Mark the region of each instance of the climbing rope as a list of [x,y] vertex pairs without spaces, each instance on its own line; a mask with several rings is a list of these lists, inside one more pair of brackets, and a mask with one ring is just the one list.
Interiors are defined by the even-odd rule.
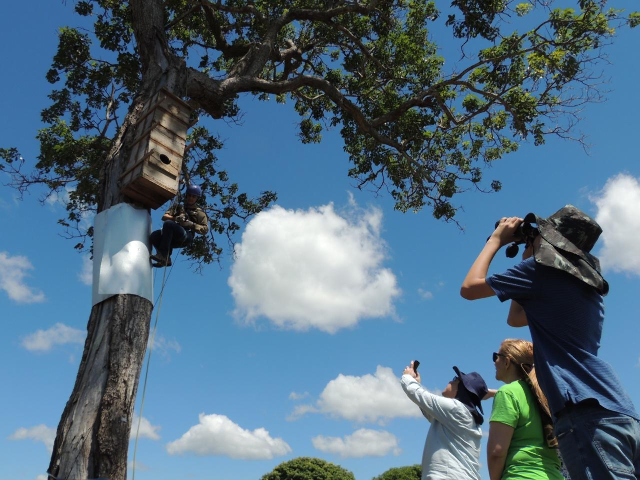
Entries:
[[163,269],[163,277],[161,290],[156,301],[157,307],[154,307],[156,311],[156,316],[153,328],[145,372],[140,408],[139,416],[134,445],[132,472],[132,480],[136,479],[135,478],[136,458],[140,427],[143,415],[144,405],[148,380],[151,356],[153,349],[161,307],[164,290],[167,282],[177,258],[178,252],[176,252],[168,275],[166,265]]
[[[148,354],[142,393],[139,416],[134,445],[132,472],[132,480],[135,480],[136,459],[138,442],[141,422],[143,414],[144,404],[146,393],[151,356],[153,350],[163,295],[166,284],[177,259],[178,251],[175,252],[169,271],[169,275],[167,275],[166,264],[163,269],[163,276],[160,293],[159,294],[155,304],[156,316],[154,326],[151,337],[151,341]],[[178,192],[170,208],[171,210],[181,199],[181,195],[179,187]],[[155,270],[154,272],[154,284],[155,282]]]

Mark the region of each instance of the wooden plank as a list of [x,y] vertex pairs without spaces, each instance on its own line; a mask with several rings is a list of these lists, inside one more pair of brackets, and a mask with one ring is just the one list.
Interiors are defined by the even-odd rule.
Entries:
[[122,189],[122,193],[146,206],[155,209],[161,206],[168,200],[172,199],[177,194],[178,188],[178,180],[175,181],[175,188],[170,188],[158,182],[156,178],[143,173],[144,174],[138,177]]
[[141,167],[144,161],[155,152],[151,151],[148,151],[144,156],[138,160],[131,166],[121,174],[120,178],[121,180],[128,174],[137,167]]
[[169,164],[164,163],[160,157],[160,154],[155,151],[154,154],[148,157],[147,160],[150,165],[154,165],[155,168],[162,170],[168,175],[172,175],[174,178],[179,176],[181,166],[180,166],[173,162]]
[[163,106],[173,114],[182,119],[188,125],[192,108],[180,98],[167,90],[163,88],[158,91],[157,98],[157,102]]
[[120,177],[121,181],[128,175],[135,171],[137,169],[143,169],[145,162],[154,164],[157,169],[168,171],[167,173],[176,177],[179,176],[181,165],[174,162],[166,165],[160,158],[161,153],[152,149],[139,159],[124,172]]
[[182,156],[183,156],[185,148],[185,140],[176,135],[171,131],[159,124],[154,124],[154,128],[149,131],[152,140],[161,144]]
[[171,114],[172,113],[161,106],[158,106],[149,118],[153,118],[154,123],[158,123],[184,140],[186,140],[188,128],[188,125],[186,124],[180,119]]
[[186,138],[186,133],[190,125],[180,117],[175,115],[169,110],[162,105],[154,105],[153,108],[143,112],[142,116],[138,120],[137,125],[144,125],[143,130],[149,129],[152,123],[160,123],[169,128],[174,130],[184,138]]
[[181,159],[184,153],[185,145],[184,140],[171,134],[171,132],[159,125],[154,125],[154,128],[149,129],[134,140],[134,145],[144,141],[149,140],[150,147],[152,148],[151,142],[162,145],[164,149],[168,150],[173,154],[179,156]]
[[151,178],[155,178],[159,182],[163,184],[169,184],[173,182],[177,182],[179,171],[175,169],[168,170],[166,165],[162,163],[159,158],[153,156],[148,158],[143,167],[143,173],[148,174]]
[[186,130],[189,126],[192,109],[188,104],[166,90],[162,89],[153,96],[143,110],[142,115],[139,120],[145,119],[157,109],[162,108],[169,114],[182,123]]

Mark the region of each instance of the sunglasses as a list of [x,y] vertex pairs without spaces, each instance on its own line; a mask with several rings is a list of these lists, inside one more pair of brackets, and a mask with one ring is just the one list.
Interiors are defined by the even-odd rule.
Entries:
[[499,356],[500,357],[509,358],[505,355],[497,352],[493,352],[492,357],[494,364],[497,360]]

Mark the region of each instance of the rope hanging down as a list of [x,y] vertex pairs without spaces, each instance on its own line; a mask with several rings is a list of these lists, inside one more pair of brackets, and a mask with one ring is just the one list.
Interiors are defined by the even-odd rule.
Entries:
[[[163,277],[161,290],[156,302],[157,308],[155,308],[156,312],[156,316],[152,333],[151,340],[149,347],[149,352],[147,358],[147,362],[141,400],[139,416],[134,445],[132,472],[132,480],[135,480],[136,458],[140,427],[143,415],[144,406],[151,356],[153,349],[158,323],[161,307],[164,290],[168,279],[166,265],[163,269]],[[176,251],[169,274],[170,275],[177,258],[178,253]]]
[[[145,371],[145,375],[141,400],[139,416],[134,445],[132,472],[132,480],[135,480],[136,458],[140,427],[143,415],[144,404],[146,393],[151,356],[153,349],[158,323],[164,290],[167,282],[177,258],[178,252],[176,250],[169,272],[169,276],[167,276],[167,271],[166,264],[163,270],[163,277],[161,290],[156,301],[157,309],[155,306],[156,313],[156,317],[151,337],[151,341],[147,358],[147,363]],[[180,190],[178,187],[178,192],[171,206],[172,208],[181,198]],[[185,169],[184,174],[188,175]]]

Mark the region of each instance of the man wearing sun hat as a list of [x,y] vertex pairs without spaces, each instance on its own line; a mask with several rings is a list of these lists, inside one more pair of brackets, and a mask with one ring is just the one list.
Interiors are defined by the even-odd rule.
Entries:
[[[534,346],[534,357],[539,384],[548,400],[561,453],[572,480],[585,479],[599,480],[640,478],[640,418],[611,366],[598,357],[604,314],[603,298],[610,288],[601,273],[598,259],[590,253],[602,231],[599,225],[587,215],[572,205],[567,205],[546,219],[530,212],[524,219],[518,217],[502,218],[466,276],[460,294],[469,301],[496,295],[501,301],[512,300],[507,323],[516,327],[529,326]],[[499,249],[510,242],[524,243],[526,247],[522,262],[503,273],[487,276],[490,263]]]

